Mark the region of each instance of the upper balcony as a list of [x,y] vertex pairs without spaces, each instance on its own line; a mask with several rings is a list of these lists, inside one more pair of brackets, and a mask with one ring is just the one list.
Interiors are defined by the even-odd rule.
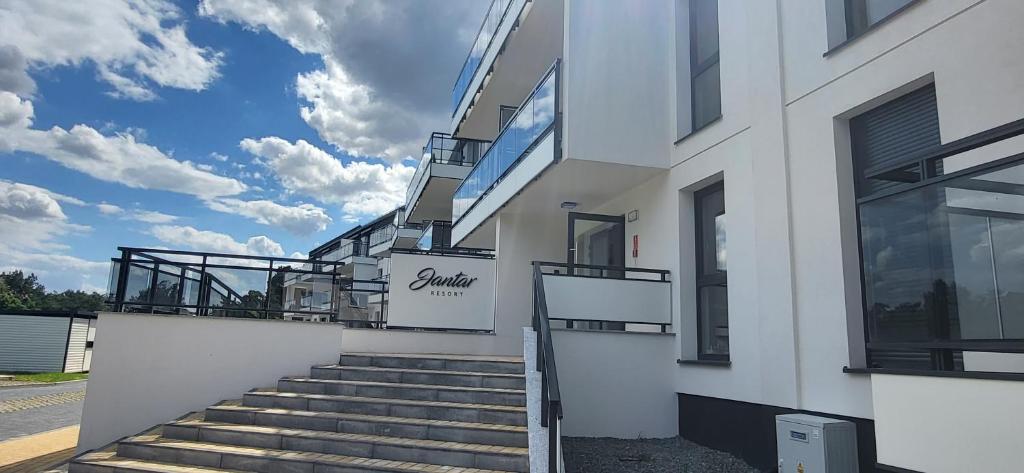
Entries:
[[452,204],[452,216],[454,223],[451,239],[453,244],[458,244],[549,166],[559,159],[561,152],[559,123],[560,109],[559,102],[560,62],[555,61],[502,129],[492,145],[454,193]]
[[493,0],[479,33],[457,78],[452,91],[452,121],[449,130],[454,136],[491,140],[499,130],[501,123],[499,110],[503,107],[513,107],[521,101],[534,85],[534,80],[558,57],[562,57],[564,10],[564,0]]
[[450,221],[452,216],[451,200],[456,188],[460,185],[487,149],[489,142],[466,139],[457,139],[443,133],[435,132],[430,137],[423,149],[423,157],[408,187],[405,219],[406,223],[417,225],[436,220]]
[[392,245],[392,243],[397,231],[397,226],[393,223],[381,226],[373,230],[369,237],[368,256],[377,257],[387,256]]

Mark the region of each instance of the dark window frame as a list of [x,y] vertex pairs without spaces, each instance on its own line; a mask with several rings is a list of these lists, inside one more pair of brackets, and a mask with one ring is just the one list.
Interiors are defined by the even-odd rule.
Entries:
[[[702,202],[708,196],[718,192],[722,192],[723,206],[724,210],[725,191],[724,181],[719,181],[694,192],[693,205],[694,210],[695,286],[695,295],[697,330],[697,361],[707,361],[730,362],[731,346],[726,354],[716,354],[704,353],[701,294],[701,290],[706,287],[720,286],[725,287],[728,293],[727,270],[718,270],[714,273],[708,274],[704,271],[704,245],[703,236],[704,232],[703,223],[704,212]],[[728,322],[728,308],[725,316]],[[724,211],[720,215],[727,215]]]
[[872,31],[887,23],[900,14],[919,3],[922,0],[911,0],[891,13],[875,22],[868,25],[862,30],[855,33],[851,32],[851,25],[850,10],[851,2],[856,0],[843,0],[843,6],[844,26],[846,30],[845,40],[830,46],[828,50],[822,56],[827,57],[868,34]]
[[[498,116],[499,114],[498,127],[499,132],[504,129],[506,125],[512,121],[515,117],[519,107],[507,105],[499,105]],[[504,118],[504,113],[509,113],[508,119],[506,121]]]
[[[689,47],[690,69],[690,103],[691,131],[687,136],[691,135],[716,122],[722,117],[721,102],[721,72],[719,68],[718,92],[719,102],[718,113],[699,124],[697,122],[697,99],[696,78],[716,66],[720,66],[720,21],[715,23],[715,33],[719,40],[718,50],[710,57],[702,62],[697,59],[697,51],[698,47],[696,12],[698,3],[707,3],[712,0],[689,0]],[[716,11],[718,7],[718,0],[713,0]]]
[[[868,368],[852,368],[849,372],[864,370],[871,372],[896,371],[907,374],[936,375],[932,373],[972,373],[982,378],[993,373],[962,371],[964,367],[956,361],[962,352],[1024,353],[1024,339],[958,339],[947,334],[943,339],[941,329],[948,328],[948,308],[927,313],[937,332],[929,332],[929,341],[874,341],[870,330],[873,320],[868,304],[867,286],[868,282],[865,265],[862,219],[862,209],[864,205],[921,190],[941,186],[950,181],[984,174],[1024,164],[1024,151],[948,173],[943,170],[942,160],[1007,139],[1024,134],[1024,118],[953,142],[934,146],[909,155],[904,159],[885,165],[860,168],[855,151],[853,155],[856,185],[856,218],[864,327],[864,337]],[[878,350],[926,353],[929,360],[929,369],[896,369],[875,367],[872,361],[872,352]],[[880,179],[896,182],[892,187],[871,191],[861,188],[861,180]],[[851,136],[851,144],[856,152],[855,137]]]

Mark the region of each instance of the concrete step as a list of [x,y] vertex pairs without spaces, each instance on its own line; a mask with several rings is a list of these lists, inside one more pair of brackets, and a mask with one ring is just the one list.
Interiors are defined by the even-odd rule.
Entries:
[[306,378],[282,378],[278,383],[278,391],[319,394],[331,394],[352,396],[435,401],[522,406],[526,406],[526,397],[525,390],[447,386],[419,384],[389,383],[362,381],[333,380]]
[[135,472],[180,473],[235,473],[239,470],[228,470],[217,468],[202,468],[189,465],[179,465],[147,461],[136,459],[120,457],[113,452],[96,452],[87,454],[75,460],[68,465],[68,473],[112,473]]
[[420,439],[514,447],[528,447],[527,428],[523,426],[506,425],[401,417],[381,416],[333,412],[320,412],[221,404],[205,410],[205,421],[332,432],[353,433],[413,439]]
[[[327,473],[380,472],[405,473],[411,472],[424,473],[452,473],[461,469],[447,466],[342,455],[292,451],[264,448],[235,446],[204,442],[196,442],[162,438],[155,436],[137,436],[124,439],[118,444],[118,456],[149,461],[269,473],[276,472]],[[464,468],[465,473],[491,473],[499,470]]]
[[521,357],[478,356],[437,354],[397,354],[375,353],[341,353],[339,364],[347,366],[369,366],[387,368],[394,368],[472,372],[519,374],[525,373],[525,366]]
[[277,408],[308,411],[336,412],[397,417],[405,417],[426,419],[523,426],[527,425],[526,408],[521,406],[514,406],[394,399],[268,391],[255,391],[244,394],[243,405],[254,407]]
[[283,450],[320,453],[471,468],[496,469],[525,473],[529,471],[528,448],[504,447],[476,444],[346,433],[342,433],[260,426],[229,424],[200,421],[182,421],[164,425],[162,436],[173,439]]
[[517,374],[478,372],[463,372],[444,370],[436,370],[401,368],[386,368],[370,366],[359,366],[330,365],[313,367],[310,378],[342,380],[369,381],[395,383],[441,385],[454,386],[511,389],[525,389],[525,375],[521,373]]

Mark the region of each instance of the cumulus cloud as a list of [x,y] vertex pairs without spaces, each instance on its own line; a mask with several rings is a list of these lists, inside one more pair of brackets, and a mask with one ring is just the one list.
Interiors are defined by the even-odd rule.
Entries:
[[[95,0],[87,2],[56,0],[9,0],[0,5],[0,44],[16,45],[24,60],[13,59],[14,63],[34,67],[79,66],[85,63],[94,64],[99,78],[112,86],[111,96],[144,101],[156,98],[153,85],[196,91],[204,90],[218,77],[223,53],[194,44],[187,36],[181,10],[168,0]],[[23,80],[24,76],[16,75],[18,90],[6,89],[21,93],[33,89]],[[4,84],[4,74],[0,73],[0,84]],[[0,53],[0,71],[4,62]]]
[[65,234],[87,232],[91,228],[71,223],[61,207],[61,203],[80,205],[85,204],[78,199],[53,192],[43,188],[22,183],[0,180],[0,271],[19,269],[39,275],[51,289],[81,289],[95,286],[104,280],[109,262],[91,261],[61,253],[67,248],[57,240]]
[[200,14],[222,22],[235,22],[255,31],[267,31],[281,38],[300,52],[321,55],[324,65],[323,69],[300,74],[296,77],[296,91],[304,103],[299,112],[303,119],[338,150],[358,157],[379,157],[393,161],[418,157],[422,145],[431,131],[447,128],[453,75],[462,64],[483,18],[488,3],[475,0],[448,0],[439,8],[437,3],[409,0],[400,2],[376,0],[203,0],[199,7]]
[[20,49],[13,45],[0,45],[0,91],[8,91],[23,97],[27,97],[33,95],[36,90],[36,85],[34,81],[27,73],[28,64],[25,58],[21,53]]
[[241,215],[253,219],[259,223],[282,228],[296,235],[305,236],[315,232],[322,231],[333,221],[324,209],[311,204],[302,204],[295,206],[285,206],[269,200],[256,200],[248,201],[237,199],[218,199],[207,202],[208,207],[216,211]]
[[104,181],[118,183],[134,188],[162,190],[192,195],[203,198],[211,198],[238,194],[246,190],[246,185],[237,180],[199,169],[192,162],[175,160],[155,147],[138,141],[132,133],[103,134],[89,126],[78,124],[67,130],[56,126],[47,130],[31,128],[32,109],[31,102],[21,99],[9,92],[0,92],[0,152],[21,151],[40,155],[67,167]]
[[258,139],[245,139],[240,144],[242,149],[260,158],[287,191],[311,197],[322,202],[341,205],[347,216],[371,216],[383,214],[401,205],[404,201],[405,190],[416,169],[399,163],[387,165],[356,161],[345,164],[323,150],[303,140],[292,143],[278,137],[265,137]]
[[157,225],[150,230],[150,234],[163,242],[178,248],[188,248],[196,251],[220,253],[269,256],[284,256],[284,250],[280,244],[266,236],[254,236],[249,238],[244,242],[235,241],[230,235],[206,230],[200,230],[190,226]]

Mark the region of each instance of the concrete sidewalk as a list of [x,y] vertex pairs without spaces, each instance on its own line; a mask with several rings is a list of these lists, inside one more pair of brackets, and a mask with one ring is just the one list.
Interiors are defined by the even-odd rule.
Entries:
[[0,442],[0,473],[38,472],[50,467],[67,462],[74,454],[79,432],[79,425],[75,425],[54,430]]

